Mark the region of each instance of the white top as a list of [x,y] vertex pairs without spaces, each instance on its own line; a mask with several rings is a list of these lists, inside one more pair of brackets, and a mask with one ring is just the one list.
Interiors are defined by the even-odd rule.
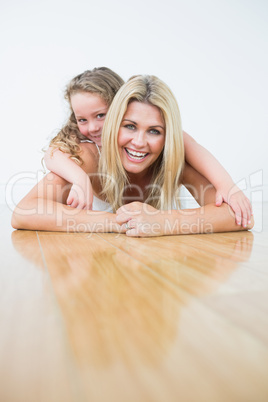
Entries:
[[[183,185],[180,192],[180,209],[189,209],[199,207],[199,206],[188,191]],[[92,210],[96,211],[113,212],[111,205],[107,202],[100,199],[95,196],[93,196],[93,205]],[[173,208],[176,209],[175,206],[175,202]]]
[[100,157],[101,153],[99,147],[96,143],[91,140],[87,139],[88,140],[80,140],[80,143],[91,143],[95,145],[98,151]]
[[113,212],[111,205],[107,202],[104,201],[100,199],[95,196],[93,196],[93,203],[92,210],[96,211]]

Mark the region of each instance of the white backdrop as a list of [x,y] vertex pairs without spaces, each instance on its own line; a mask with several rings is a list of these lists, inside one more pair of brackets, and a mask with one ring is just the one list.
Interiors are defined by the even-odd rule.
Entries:
[[119,73],[126,81],[131,75],[142,73],[157,75],[167,83],[176,95],[181,111],[183,128],[216,156],[236,181],[247,187],[246,192],[249,196],[255,190],[263,193],[264,199],[268,201],[268,167],[266,154],[268,129],[268,46],[268,0],[167,0],[160,2],[153,0],[94,0],[47,0],[41,3],[35,0],[2,0],[0,14],[0,39],[1,43],[0,84],[1,134],[2,144],[0,177],[1,197],[0,202],[4,202],[5,183],[17,181],[15,199],[21,197],[35,182],[35,172],[41,169],[42,148],[63,124],[68,109],[63,98],[64,86],[74,75],[97,66],[107,66]]

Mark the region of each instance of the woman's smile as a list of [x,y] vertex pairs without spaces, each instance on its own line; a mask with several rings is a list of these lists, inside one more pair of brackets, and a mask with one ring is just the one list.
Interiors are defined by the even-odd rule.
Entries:
[[142,162],[149,154],[149,153],[135,151],[135,150],[127,148],[125,148],[126,153],[129,160],[138,162]]

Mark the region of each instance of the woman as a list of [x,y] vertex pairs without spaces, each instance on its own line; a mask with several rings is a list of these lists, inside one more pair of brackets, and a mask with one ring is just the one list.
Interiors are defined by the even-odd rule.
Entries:
[[[184,162],[184,151],[179,109],[175,97],[167,86],[158,78],[151,76],[136,76],[131,79],[118,91],[109,110],[104,124],[102,138],[103,146],[98,176],[96,166],[87,162],[86,155],[80,155],[84,161],[83,170],[90,175],[95,196],[109,203],[103,203],[102,211],[90,211],[73,209],[65,205],[70,187],[68,182],[52,173],[46,176],[19,204],[13,213],[12,226],[18,229],[101,232],[123,232],[130,236],[147,236],[228,231],[246,229],[236,225],[234,217],[225,203],[220,207],[214,206],[215,190],[205,178]],[[179,198],[179,189],[181,184],[185,185],[197,200],[202,207],[191,210],[178,210]],[[110,205],[115,213],[106,212]],[[247,228],[253,227],[252,222]]]

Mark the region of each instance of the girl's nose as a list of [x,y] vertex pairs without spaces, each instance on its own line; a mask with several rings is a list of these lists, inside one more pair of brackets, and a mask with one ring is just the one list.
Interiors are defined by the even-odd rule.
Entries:
[[99,130],[99,126],[97,122],[91,121],[93,122],[89,122],[88,126],[88,130],[90,133],[94,132],[98,132]]
[[146,133],[142,131],[137,131],[132,139],[132,143],[135,147],[140,148],[144,147],[146,144]]

